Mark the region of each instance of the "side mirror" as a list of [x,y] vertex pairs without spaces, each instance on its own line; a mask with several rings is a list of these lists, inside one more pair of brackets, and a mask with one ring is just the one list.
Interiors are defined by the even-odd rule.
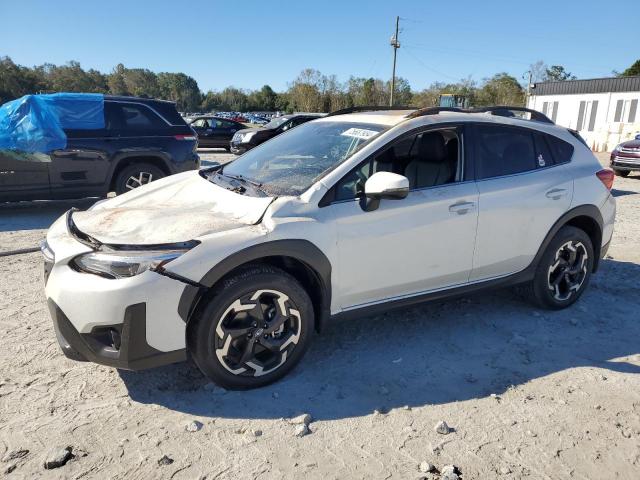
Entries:
[[397,200],[406,198],[409,192],[409,180],[404,176],[389,172],[377,172],[366,181],[364,188],[364,194],[361,198],[361,207],[366,211],[372,211],[378,208],[381,199]]

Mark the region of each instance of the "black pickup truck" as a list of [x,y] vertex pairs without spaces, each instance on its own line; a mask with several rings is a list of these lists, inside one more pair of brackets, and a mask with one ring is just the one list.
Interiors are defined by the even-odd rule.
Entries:
[[58,199],[105,196],[109,192],[114,191],[119,194],[165,176],[199,167],[196,133],[179,115],[173,102],[133,97],[104,96],[104,128],[97,130],[64,130],[68,140],[66,148],[48,153],[29,153],[11,150],[0,150],[0,202],[25,200]]

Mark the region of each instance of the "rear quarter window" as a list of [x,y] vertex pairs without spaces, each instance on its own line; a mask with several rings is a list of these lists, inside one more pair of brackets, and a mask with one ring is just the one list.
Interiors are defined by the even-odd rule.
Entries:
[[178,126],[183,126],[187,125],[184,119],[180,115],[176,109],[175,104],[168,102],[158,102],[150,105],[153,109],[157,111],[163,118],[167,120],[170,124]]
[[554,158],[555,164],[559,164],[566,163],[570,162],[573,155],[574,149],[573,145],[552,135],[544,135],[546,139],[549,144]]

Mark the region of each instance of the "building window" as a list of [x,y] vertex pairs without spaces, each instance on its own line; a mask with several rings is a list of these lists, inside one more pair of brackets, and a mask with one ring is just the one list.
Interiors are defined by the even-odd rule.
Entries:
[[554,123],[555,122],[557,117],[558,107],[559,102],[555,101],[557,102],[553,102],[553,106],[551,115],[551,119]]
[[591,112],[589,124],[588,129],[588,131],[593,131],[594,129],[596,117],[597,113],[598,101],[593,101],[591,107]]
[[579,105],[578,120],[576,131],[581,131],[586,127],[588,131],[594,131],[595,126],[595,122],[597,114],[598,101],[581,101]]
[[542,113],[547,116],[553,121],[555,122],[557,117],[558,105],[559,101],[554,101],[556,102],[543,102],[543,104]]
[[616,102],[616,106],[614,116],[614,122],[618,123],[621,122],[622,116],[622,111],[624,102],[623,100],[619,100]]
[[578,115],[578,120],[576,129],[577,131],[581,131],[583,127],[584,120],[585,114],[586,102],[584,101],[580,101]]
[[628,122],[633,124],[636,120],[636,116],[638,104],[638,99],[633,99],[630,104]]
[[636,120],[638,102],[637,98],[632,100],[619,100],[616,102],[616,106],[614,114],[614,123],[622,123],[626,122],[630,123],[634,123]]

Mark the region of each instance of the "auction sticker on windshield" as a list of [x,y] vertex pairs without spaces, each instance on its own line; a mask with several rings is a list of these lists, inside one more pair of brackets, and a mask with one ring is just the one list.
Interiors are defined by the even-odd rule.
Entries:
[[363,139],[368,139],[378,134],[379,132],[373,130],[358,128],[350,128],[340,135],[356,138]]

